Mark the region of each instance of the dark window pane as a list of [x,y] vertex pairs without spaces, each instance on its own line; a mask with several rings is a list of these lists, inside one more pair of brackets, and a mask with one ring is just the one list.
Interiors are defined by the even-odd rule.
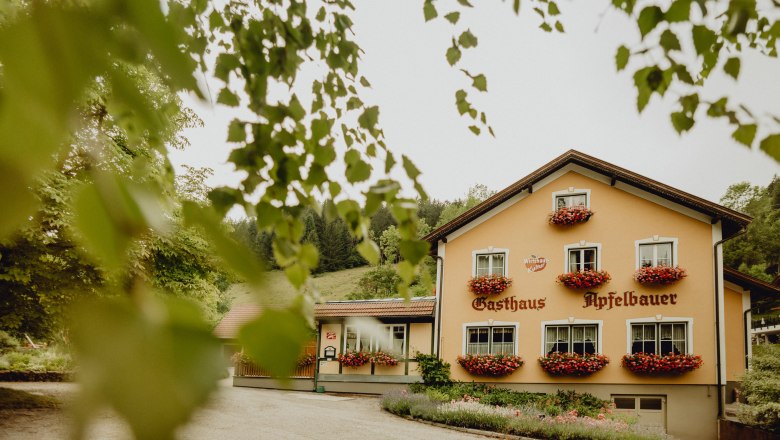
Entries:
[[584,348],[584,343],[580,342],[574,342],[572,345],[572,350],[573,352],[581,355],[585,352]]
[[662,410],[662,398],[640,398],[640,410]]
[[632,397],[615,397],[614,400],[616,409],[635,409],[636,403],[636,399]]

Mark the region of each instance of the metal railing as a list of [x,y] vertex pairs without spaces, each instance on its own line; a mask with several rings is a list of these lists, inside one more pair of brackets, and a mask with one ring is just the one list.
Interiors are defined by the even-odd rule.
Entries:
[[751,324],[753,329],[778,325],[780,325],[780,319],[779,315],[774,317],[766,317],[758,319],[753,319]]

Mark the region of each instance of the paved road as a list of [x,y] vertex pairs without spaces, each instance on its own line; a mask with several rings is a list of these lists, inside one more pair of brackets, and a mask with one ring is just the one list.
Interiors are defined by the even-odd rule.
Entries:
[[[443,438],[450,439],[485,439],[483,437],[435,427],[402,419],[382,411],[377,397],[347,396],[231,387],[229,381],[223,381],[218,391],[207,406],[196,413],[191,423],[178,432],[178,438],[232,440],[255,439],[337,439],[341,440],[388,439],[431,440]],[[63,439],[68,437],[68,419],[65,411],[31,410],[27,411],[0,411],[0,439]],[[89,439],[127,439],[131,437],[125,424],[113,413],[107,411],[100,415],[89,431]],[[40,383],[13,383],[0,385],[38,393],[55,395],[66,400],[76,392],[74,384]]]

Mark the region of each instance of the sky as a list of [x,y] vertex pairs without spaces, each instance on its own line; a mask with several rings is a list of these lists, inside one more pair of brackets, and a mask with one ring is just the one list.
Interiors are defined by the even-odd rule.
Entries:
[[[355,0],[354,26],[355,38],[364,51],[360,69],[373,86],[364,96],[367,104],[378,105],[387,144],[397,157],[408,155],[423,173],[420,179],[430,197],[446,201],[463,197],[472,185],[480,183],[495,191],[502,189],[570,149],[575,149],[701,197],[717,202],[731,184],[743,181],[765,186],[780,170],[780,164],[756,148],[750,150],[729,138],[733,129],[724,121],[701,117],[692,131],[679,137],[669,121],[675,98],[654,96],[641,116],[636,109],[636,93],[633,83],[633,61],[624,72],[616,73],[614,55],[620,43],[632,47],[640,42],[636,26],[623,15],[607,8],[608,1],[559,2],[566,34],[549,34],[538,29],[539,20],[526,1],[519,17],[512,13],[511,2],[484,2],[463,14],[455,29],[442,18],[425,24],[422,14],[422,0]],[[226,160],[232,147],[225,142],[228,122],[239,112],[186,97],[185,101],[204,121],[203,127],[185,130],[192,147],[171,153],[171,160],[179,171],[185,165],[215,169],[208,184],[236,186],[241,177]],[[743,57],[742,73],[737,83],[719,71],[714,73],[702,95],[713,100],[727,94],[732,102],[746,103],[757,115],[780,114],[780,62],[753,53]],[[460,65],[473,73],[485,73],[489,90],[473,99],[477,108],[485,111],[497,137],[475,136],[468,130],[469,121],[457,115],[454,92],[470,84],[462,73],[447,64],[444,54],[454,33],[469,28],[479,39],[479,47],[465,51]],[[437,1],[440,16],[453,9],[454,1]],[[219,83],[209,84],[211,91],[218,90]],[[334,177],[344,185],[344,178]]]

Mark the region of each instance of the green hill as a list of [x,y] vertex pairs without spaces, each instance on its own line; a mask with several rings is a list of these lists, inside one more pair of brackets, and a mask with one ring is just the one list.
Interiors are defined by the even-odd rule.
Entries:
[[[365,266],[340,271],[318,274],[311,277],[310,283],[319,293],[321,301],[338,300],[345,299],[348,294],[356,289],[357,282],[362,275],[369,270],[371,266]],[[269,304],[285,304],[293,298],[296,292],[285,276],[283,272],[278,270],[266,273],[266,283],[263,289],[259,294],[265,296]],[[239,283],[231,286],[228,292],[233,299],[232,304],[252,302],[252,293],[246,284]]]

